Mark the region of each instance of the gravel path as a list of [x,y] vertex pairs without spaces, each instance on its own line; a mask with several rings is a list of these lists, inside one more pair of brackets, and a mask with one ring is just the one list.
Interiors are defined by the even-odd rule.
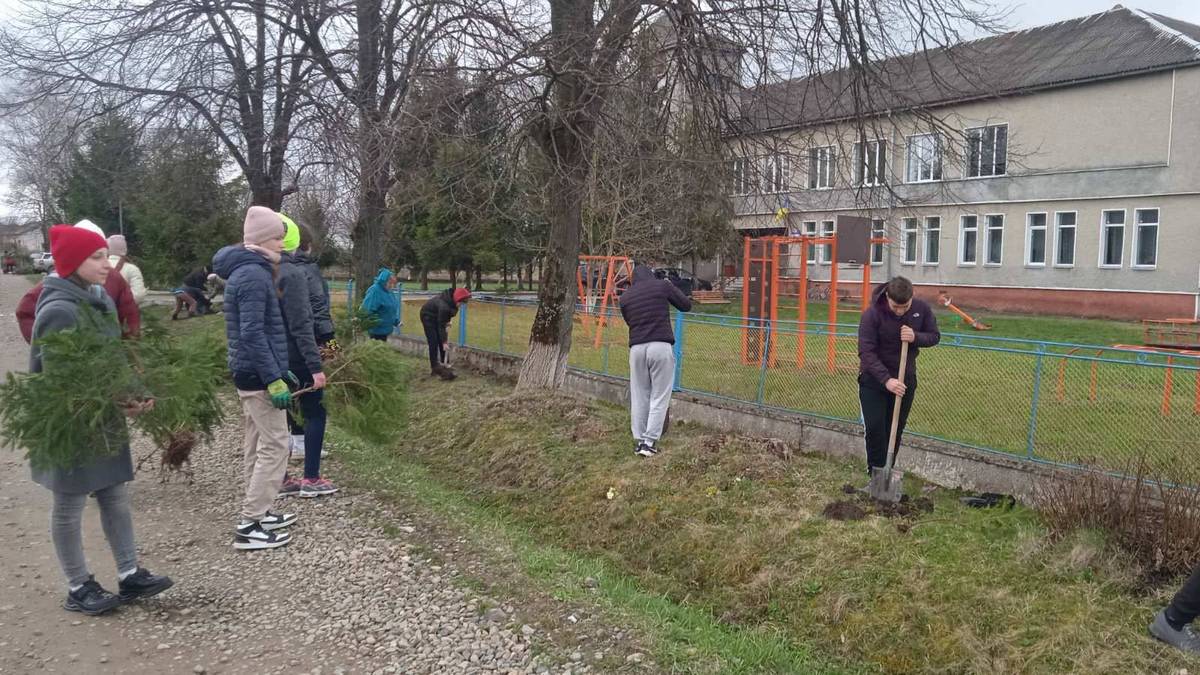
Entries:
[[[366,494],[342,494],[314,500],[289,499],[283,506],[299,514],[292,545],[275,551],[237,552],[229,546],[240,496],[240,435],[234,418],[212,443],[193,452],[196,483],[160,482],[155,471],[141,471],[133,485],[135,520],[143,565],[174,578],[177,586],[160,596],[95,619],[66,612],[60,606],[65,589],[47,532],[49,493],[29,480],[28,471],[16,452],[0,450],[0,581],[0,673],[51,672],[196,673],[583,673],[592,669],[576,659],[564,666],[531,654],[536,630],[508,627],[508,611],[483,606],[453,582],[455,572],[413,554],[417,543],[382,535],[384,522],[410,535],[411,522]],[[28,284],[21,276],[1,276],[0,281],[0,370],[24,370],[28,354],[11,313]],[[112,591],[116,585],[112,559],[104,543],[95,506],[87,507],[84,538],[94,574]],[[135,458],[152,450],[135,444]]]

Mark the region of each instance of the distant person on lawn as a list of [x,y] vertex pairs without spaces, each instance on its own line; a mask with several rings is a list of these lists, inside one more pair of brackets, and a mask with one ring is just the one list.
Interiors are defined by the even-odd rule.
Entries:
[[471,299],[471,291],[466,288],[444,289],[425,303],[420,312],[421,323],[426,337],[431,368],[431,375],[439,377],[444,380],[453,380],[456,376],[445,364],[448,348],[448,331],[449,325],[458,312],[459,307]]
[[232,546],[239,550],[276,548],[290,543],[290,533],[283,530],[298,520],[295,514],[272,512],[270,508],[281,487],[287,465],[289,436],[285,411],[291,403],[288,363],[288,342],[277,286],[285,227],[278,214],[267,207],[251,206],[246,213],[243,229],[244,243],[223,248],[216,253],[213,263],[216,273],[226,280],[224,313],[227,339],[227,360],[242,408],[244,430],[243,457],[245,492]]
[[389,268],[381,268],[378,273],[373,283],[367,290],[359,309],[368,315],[374,321],[366,331],[371,339],[385,341],[400,322],[400,307],[398,298],[391,292],[398,281]]
[[[131,600],[153,596],[173,586],[170,578],[156,575],[139,566],[128,484],[135,477],[129,445],[125,443],[119,452],[70,469],[33,469],[32,479],[53,493],[50,531],[56,554],[69,586],[64,609],[90,615],[99,615]],[[102,287],[112,272],[104,238],[90,229],[60,225],[50,228],[50,243],[57,276],[47,277],[36,308],[32,330],[33,346],[30,352],[30,372],[38,373],[45,367],[39,341],[44,336],[66,330],[95,332],[117,341],[120,336],[114,305]],[[114,557],[118,574],[118,594],[112,594],[95,581],[88,567],[82,542],[81,519],[89,495],[94,497],[99,508],[103,530]],[[153,400],[123,403],[125,415],[134,416],[153,408]],[[124,418],[112,421],[124,429]],[[113,367],[131,367],[123,362]]]
[[143,275],[139,267],[128,259],[128,247],[125,237],[116,233],[108,238],[108,245],[109,259],[114,271],[120,274],[128,284],[135,303],[140,306],[147,296],[147,289],[145,285]]
[[[861,412],[865,427],[865,438],[868,472],[886,466],[892,417],[897,395],[902,397],[896,444],[898,448],[912,406],[917,386],[916,360],[920,349],[938,345],[940,334],[933,311],[927,303],[913,297],[913,286],[907,278],[897,276],[875,289],[871,306],[861,315],[858,333],[858,351],[860,362],[858,378]],[[898,380],[902,342],[909,343],[905,381]]]
[[675,342],[670,313],[671,306],[682,312],[691,311],[692,302],[676,285],[665,279],[658,279],[650,267],[638,264],[634,269],[631,284],[619,298],[620,310],[629,330],[629,346],[631,429],[635,443],[634,452],[642,457],[652,457],[657,453],[656,444],[662,435],[673,388],[676,364],[673,346]]

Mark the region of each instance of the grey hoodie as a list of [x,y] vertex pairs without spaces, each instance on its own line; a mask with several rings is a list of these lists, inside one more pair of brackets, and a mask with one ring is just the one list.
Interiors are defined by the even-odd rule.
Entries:
[[[41,372],[43,364],[38,341],[43,336],[75,327],[93,329],[116,340],[120,340],[121,330],[117,322],[114,303],[101,286],[92,286],[86,289],[69,280],[48,276],[44,281],[44,289],[37,303],[33,329],[33,343],[30,354],[30,372]],[[86,494],[117,484],[133,480],[134,474],[130,451],[127,443],[118,453],[70,470],[55,469],[31,470],[35,482],[56,492]],[[96,313],[82,313],[80,308],[86,305],[94,309]],[[124,426],[124,420],[120,418],[119,423]]]

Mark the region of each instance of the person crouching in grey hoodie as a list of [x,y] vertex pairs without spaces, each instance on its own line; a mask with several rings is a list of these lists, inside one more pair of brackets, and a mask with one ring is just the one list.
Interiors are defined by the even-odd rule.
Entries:
[[620,310],[629,330],[629,344],[631,428],[635,443],[634,453],[648,458],[656,454],[655,444],[662,435],[674,383],[675,363],[674,348],[675,338],[671,323],[670,306],[685,312],[691,310],[691,300],[669,281],[658,279],[649,267],[638,265],[633,272],[631,285],[619,298]]

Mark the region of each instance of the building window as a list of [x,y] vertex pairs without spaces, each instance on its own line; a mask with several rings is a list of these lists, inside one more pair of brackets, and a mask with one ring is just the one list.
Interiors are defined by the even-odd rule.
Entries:
[[876,186],[886,184],[886,141],[880,140],[873,140],[855,144],[856,168],[856,184],[862,186]]
[[916,264],[917,260],[918,240],[918,220],[915,218],[905,218],[902,222],[902,263],[908,265]]
[[1004,214],[992,214],[985,216],[986,232],[986,252],[985,265],[998,266],[1002,264],[1003,243],[1004,235]]
[[967,151],[967,176],[970,178],[1005,175],[1007,167],[1007,140],[1008,126],[1004,124],[966,129]]
[[1025,262],[1027,266],[1044,266],[1046,261],[1047,213],[1028,213],[1027,218],[1026,249]]
[[[832,261],[832,244],[822,244],[819,251],[819,256],[821,264],[830,264]],[[835,233],[835,221],[822,221],[821,237],[833,237]]]
[[941,135],[936,133],[911,136],[908,140],[907,175],[906,180],[911,183],[933,181],[938,181],[942,179],[942,144]]
[[923,264],[928,265],[937,265],[940,261],[940,217],[926,217],[925,221],[924,252]]
[[732,190],[734,195],[746,195],[751,191],[752,179],[751,162],[746,158],[735,158],[732,162]]
[[[884,261],[884,244],[876,242],[871,244],[871,265],[882,265]],[[872,239],[882,239],[886,237],[886,225],[884,220],[878,219],[872,221],[872,229],[871,233]]]
[[[805,236],[815,237],[817,234],[817,223],[814,221],[805,221],[802,225],[803,229],[802,231]],[[806,257],[808,264],[816,264],[816,246],[811,244],[807,246]]]
[[1151,269],[1156,267],[1157,261],[1159,222],[1159,209],[1153,208],[1151,209],[1139,209],[1135,211],[1134,255],[1133,268]]
[[962,215],[960,219],[959,250],[959,265],[968,266],[974,266],[977,262],[978,236],[978,217],[974,215]]
[[808,187],[813,189],[824,188],[831,188],[833,184],[834,166],[834,148],[830,146],[810,148],[809,157]]
[[1057,212],[1055,223],[1055,256],[1054,263],[1056,267],[1073,267],[1075,263],[1076,234],[1077,216],[1076,212]]
[[789,191],[791,182],[791,158],[783,154],[775,154],[763,158],[763,189],[765,193],[777,193]]
[[1101,236],[1100,267],[1107,268],[1120,268],[1122,264],[1126,214],[1124,210],[1109,210],[1102,212],[1102,231]]

